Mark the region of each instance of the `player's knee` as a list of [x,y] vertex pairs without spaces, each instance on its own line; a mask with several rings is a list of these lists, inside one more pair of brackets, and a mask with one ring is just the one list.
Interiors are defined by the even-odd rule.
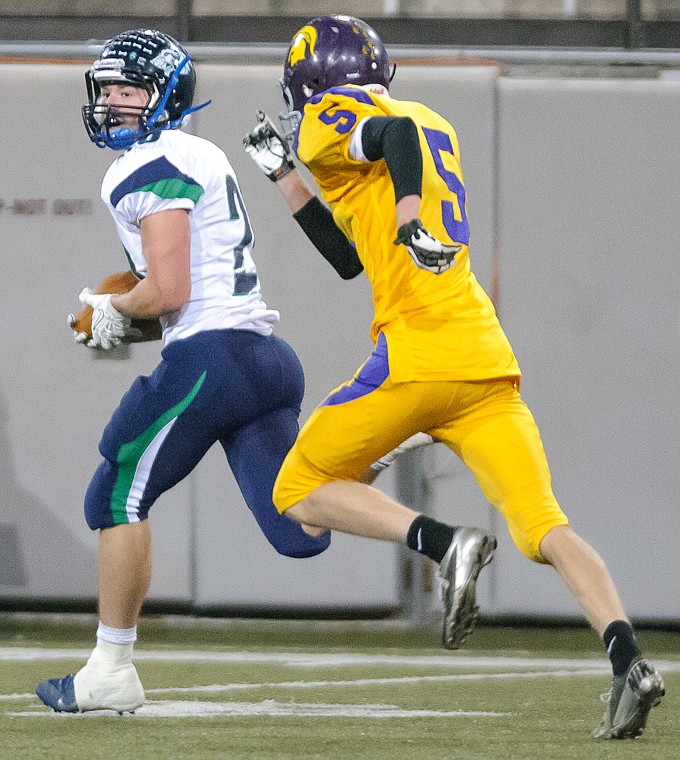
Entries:
[[103,508],[104,501],[97,490],[92,482],[86,493],[84,503],[84,514],[87,525],[92,531],[104,528],[113,527],[114,523],[112,513],[110,508],[106,509]]
[[105,510],[101,508],[101,504],[97,504],[92,500],[85,499],[84,512],[87,525],[93,531],[116,526],[111,512],[111,510]]
[[297,523],[302,525],[315,523],[314,516],[314,511],[311,504],[309,502],[309,498],[305,498],[287,508],[285,512],[286,516],[293,520]]
[[542,556],[539,547],[534,540],[527,536],[523,535],[517,536],[513,535],[513,541],[521,553],[529,559],[534,562],[542,564],[547,564],[547,562]]
[[284,547],[278,552],[282,555],[291,558],[298,558],[302,559],[314,557],[322,553],[330,546],[331,540],[331,533],[327,532],[316,538],[310,536],[298,545],[293,547]]
[[510,526],[510,532],[513,540],[520,552],[529,559],[540,564],[549,564],[549,562],[543,555],[541,548],[541,543],[546,535],[555,527],[566,524],[566,517],[536,526],[530,528],[522,529],[516,527]]
[[304,514],[304,509],[300,508],[300,502],[304,500],[306,493],[297,493],[287,484],[279,477],[275,483],[272,494],[272,499],[275,507],[280,514],[284,514],[289,518],[298,523],[305,523]]
[[331,542],[331,531],[326,531],[317,536],[308,535],[300,526],[296,525],[296,530],[267,535],[268,540],[278,554],[290,558],[308,558],[319,555],[329,547]]
[[151,504],[142,504],[132,507],[127,503],[127,493],[117,493],[110,486],[106,478],[98,477],[100,473],[104,472],[106,468],[101,468],[88,487],[84,501],[84,514],[88,527],[92,530],[97,530],[114,527],[122,523],[142,521],[147,519]]

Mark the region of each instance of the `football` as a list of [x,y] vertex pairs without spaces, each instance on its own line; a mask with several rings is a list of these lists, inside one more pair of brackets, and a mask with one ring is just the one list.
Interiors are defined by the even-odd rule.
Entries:
[[[129,292],[140,281],[130,270],[109,275],[93,289],[96,294],[111,293],[119,294]],[[158,319],[132,319],[132,326],[142,331],[142,337],[130,342],[148,341],[160,339],[162,335],[162,329]],[[86,333],[88,339],[92,339],[92,320],[93,308],[86,304],[77,315],[73,324],[74,331]]]

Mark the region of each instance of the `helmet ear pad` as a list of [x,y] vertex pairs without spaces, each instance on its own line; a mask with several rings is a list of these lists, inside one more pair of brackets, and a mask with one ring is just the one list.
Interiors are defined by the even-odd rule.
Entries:
[[296,33],[289,46],[281,82],[290,110],[301,112],[309,98],[334,86],[380,84],[389,90],[390,74],[389,60],[385,47],[377,33],[366,23],[354,17],[343,15],[333,15],[313,19]]

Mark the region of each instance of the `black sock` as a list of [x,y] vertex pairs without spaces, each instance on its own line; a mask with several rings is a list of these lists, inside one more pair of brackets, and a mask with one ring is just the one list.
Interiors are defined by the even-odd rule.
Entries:
[[633,628],[629,623],[623,620],[616,620],[607,627],[603,635],[603,639],[612,665],[614,676],[619,676],[625,674],[634,658],[639,657],[641,654]]
[[407,546],[412,549],[428,557],[436,562],[440,563],[451,543],[455,531],[454,527],[444,524],[424,515],[420,515],[415,518],[408,531],[407,538]]

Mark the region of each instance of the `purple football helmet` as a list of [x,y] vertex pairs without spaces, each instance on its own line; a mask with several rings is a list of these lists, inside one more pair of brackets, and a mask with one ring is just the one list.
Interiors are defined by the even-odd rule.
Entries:
[[281,84],[285,105],[288,111],[281,114],[281,120],[296,124],[300,120],[305,104],[313,95],[321,93],[334,86],[378,84],[388,88],[391,77],[387,52],[379,36],[368,24],[357,18],[345,15],[332,15],[312,19],[294,35],[288,50]]

